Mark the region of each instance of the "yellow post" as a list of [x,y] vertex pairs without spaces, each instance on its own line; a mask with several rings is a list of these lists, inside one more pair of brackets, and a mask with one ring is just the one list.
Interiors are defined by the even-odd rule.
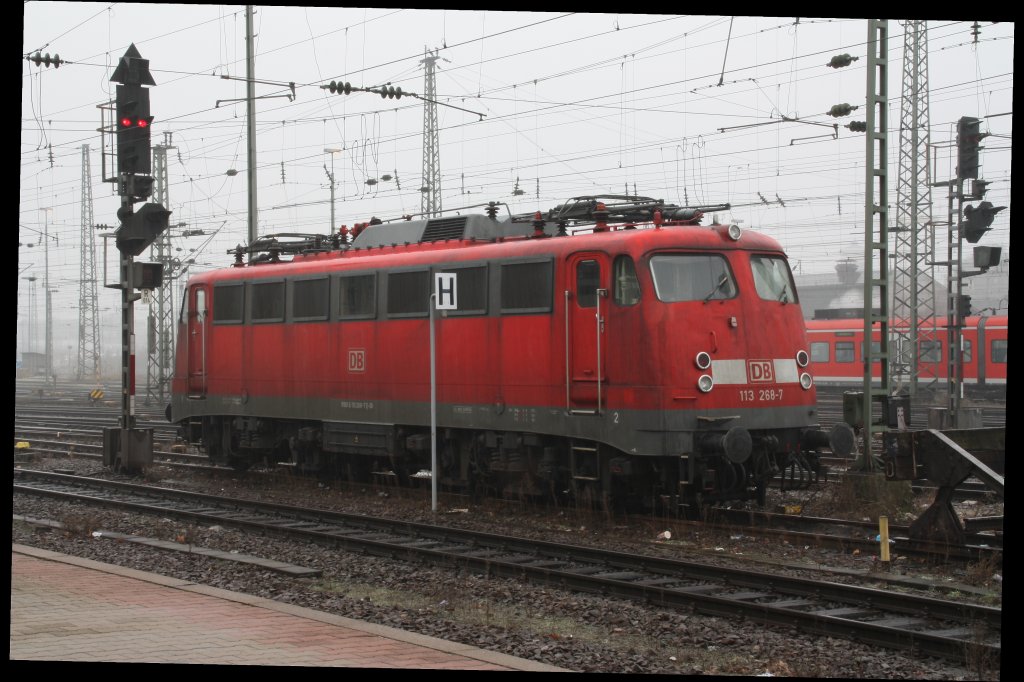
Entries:
[[881,546],[880,553],[880,558],[882,562],[890,562],[889,543],[889,538],[888,521],[887,516],[880,516],[879,519],[880,541]]

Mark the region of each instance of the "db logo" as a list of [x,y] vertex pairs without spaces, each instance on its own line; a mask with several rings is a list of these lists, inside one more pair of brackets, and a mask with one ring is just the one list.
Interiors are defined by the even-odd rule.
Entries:
[[365,371],[365,349],[350,349],[348,352],[348,372],[361,372]]
[[772,360],[748,360],[748,373],[750,383],[770,383],[774,382],[774,369]]

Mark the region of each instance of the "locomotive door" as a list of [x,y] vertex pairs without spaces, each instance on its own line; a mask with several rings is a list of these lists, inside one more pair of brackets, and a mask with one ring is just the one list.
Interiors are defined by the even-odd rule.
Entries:
[[188,385],[187,389],[189,398],[201,398],[206,396],[206,345],[209,328],[209,316],[207,308],[207,291],[203,285],[194,285],[189,292],[189,308],[187,333],[188,337]]
[[592,414],[600,413],[607,379],[605,358],[607,354],[605,328],[608,303],[608,284],[610,273],[608,258],[604,253],[585,253],[572,255],[569,260],[567,288],[565,292],[566,340],[566,391],[567,409],[574,413]]

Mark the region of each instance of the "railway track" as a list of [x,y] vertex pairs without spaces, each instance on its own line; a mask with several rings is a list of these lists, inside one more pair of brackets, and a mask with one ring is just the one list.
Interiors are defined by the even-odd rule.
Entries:
[[[716,507],[705,526],[740,527],[756,530],[759,534],[779,536],[803,544],[847,550],[876,551],[879,543],[874,539],[878,528],[872,524],[835,519],[813,519],[791,514],[767,514]],[[117,422],[114,413],[104,417],[95,415],[92,408],[88,407],[78,413],[55,417],[50,409],[20,410],[16,412],[15,441],[24,440],[31,443],[31,453],[65,457],[89,458],[102,463],[102,427]],[[908,556],[929,557],[939,556],[947,560],[976,561],[998,553],[1000,560],[1002,543],[1001,524],[978,523],[965,546],[960,547],[914,542],[907,537],[905,527],[892,525],[891,532],[898,545],[892,549]],[[234,468],[212,465],[204,455],[180,450],[174,427],[166,423],[157,423],[153,443],[161,448],[154,451],[154,464],[203,471],[236,473]],[[981,488],[958,491],[957,498],[980,497],[990,493],[982,484]],[[832,465],[848,465],[852,460],[845,459]],[[918,489],[925,490],[927,482],[918,482]],[[986,532],[995,529],[997,533]]]
[[[833,548],[842,551],[860,550],[866,552],[878,550],[877,526],[871,523],[837,519],[812,518],[794,514],[779,514],[717,507],[710,510],[706,519],[698,523],[707,528],[755,530],[758,534],[774,536],[799,544]],[[913,541],[907,535],[908,527],[893,524],[890,528],[891,538],[896,542],[893,551],[904,555],[926,558],[940,556],[945,560],[974,561],[995,557],[1001,559],[1002,537],[1000,524],[997,533],[990,533],[988,525],[980,524],[977,532],[972,532],[967,543],[958,547]],[[65,429],[59,432],[60,440],[39,439],[28,434],[54,435],[52,428],[28,429],[19,426],[14,439],[31,438],[31,453],[62,457],[89,459],[102,463],[102,445],[94,442],[84,442],[91,436],[94,441],[100,435],[93,431]],[[176,452],[165,448],[174,441],[164,441],[165,450],[154,450],[154,464],[170,467],[219,473],[237,474],[233,468],[211,464],[205,455],[192,452]],[[62,438],[76,438],[85,440],[66,440]]]
[[879,589],[671,559],[559,544],[415,523],[214,496],[96,479],[20,470],[14,480],[14,493],[46,496],[135,512],[175,517],[192,523],[229,525],[252,532],[280,536],[398,560],[439,565],[584,592],[597,593],[716,616],[748,618],[767,625],[794,627],[809,633],[845,638],[879,646],[964,662],[978,655],[1000,655],[1001,608],[961,603],[889,589]]
[[[859,550],[863,552],[877,551],[879,546],[878,525],[874,522],[812,517],[748,510],[713,508],[708,513],[708,519],[702,523],[705,527],[727,529],[754,529],[759,534],[784,540],[796,545],[810,545],[818,547],[828,547],[844,551]],[[908,536],[909,525],[889,524],[889,536],[892,553],[926,559],[940,557],[944,560],[972,562],[986,560],[1001,562],[1002,546],[1002,534],[981,530],[970,533],[967,543],[961,546],[914,540]]]

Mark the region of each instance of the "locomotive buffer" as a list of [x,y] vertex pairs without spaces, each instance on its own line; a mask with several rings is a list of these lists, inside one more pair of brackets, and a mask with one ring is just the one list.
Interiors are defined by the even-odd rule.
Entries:
[[117,471],[138,472],[153,462],[152,443],[153,429],[136,429],[135,406],[135,357],[134,302],[143,296],[136,289],[148,292],[162,285],[162,263],[133,263],[134,256],[138,256],[168,228],[170,212],[158,203],[146,203],[136,212],[133,207],[134,202],[149,197],[153,188],[150,159],[150,126],[153,118],[149,112],[149,91],[142,86],[155,84],[149,70],[149,61],[143,58],[132,43],[121,59],[110,80],[116,83],[116,119],[117,175],[107,181],[116,182],[122,206],[116,212],[121,224],[115,232],[116,245],[120,253],[119,282],[105,286],[121,289],[122,335],[122,410],[119,427],[104,428],[103,462]]

